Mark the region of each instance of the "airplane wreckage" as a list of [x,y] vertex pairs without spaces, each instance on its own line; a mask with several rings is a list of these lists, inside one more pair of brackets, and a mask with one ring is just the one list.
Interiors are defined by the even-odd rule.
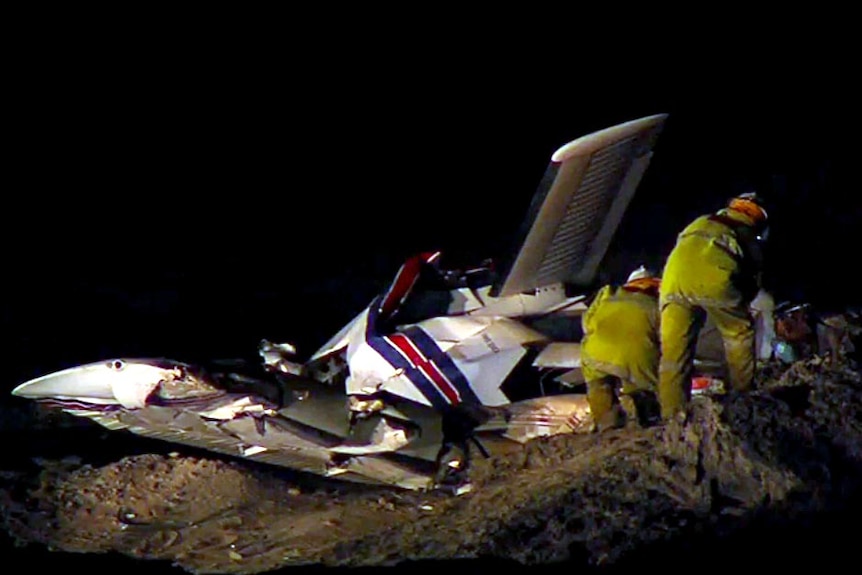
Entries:
[[169,359],[115,358],[64,369],[20,384],[11,393],[96,421],[105,427],[347,481],[414,489],[450,488],[457,493],[469,490],[468,471],[471,448],[486,454],[500,445],[553,435],[590,432],[592,424],[580,371],[580,318],[589,295],[577,291],[591,284],[626,209],[647,168],[667,114],[658,114],[623,123],[573,140],[555,151],[537,190],[509,260],[468,270],[444,270],[439,251],[419,254],[405,261],[390,286],[305,362],[297,362],[294,346],[262,341],[259,350],[262,361],[251,370],[216,369]]

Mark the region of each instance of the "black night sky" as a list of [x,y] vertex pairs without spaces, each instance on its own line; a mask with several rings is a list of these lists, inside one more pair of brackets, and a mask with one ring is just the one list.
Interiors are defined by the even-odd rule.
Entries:
[[[565,142],[595,130],[656,112],[670,114],[649,167],[607,257],[603,277],[616,280],[641,261],[660,267],[678,231],[691,217],[723,205],[735,181],[751,180],[771,199],[772,241],[767,278],[779,298],[839,305],[858,296],[853,284],[862,218],[855,191],[855,119],[847,95],[823,78],[794,73],[769,82],[729,84],[722,74],[678,86],[633,82],[628,89],[569,83],[558,86],[546,76],[469,75],[466,68],[367,73],[347,69],[263,76],[262,71],[230,74],[174,62],[163,70],[150,61],[124,67],[76,66],[61,61],[17,86],[22,105],[10,164],[12,172],[3,238],[7,256],[3,308],[5,346],[19,362],[4,374],[4,388],[47,370],[113,355],[227,358],[253,354],[259,338],[294,342],[307,357],[391,280],[404,258],[421,249],[443,249],[445,263],[471,265],[506,252],[553,151]],[[817,84],[817,92],[793,93],[793,86]]]
[[832,307],[862,303],[857,283],[862,222],[857,174],[859,121],[849,68],[799,49],[785,59],[777,46],[755,61],[736,53],[747,65],[744,71],[721,56],[685,59],[696,64],[665,66],[661,56],[644,54],[643,66],[594,61],[595,70],[578,66],[579,59],[529,57],[516,49],[453,51],[431,48],[412,54],[384,45],[312,57],[305,51],[272,52],[278,44],[235,52],[197,43],[179,51],[161,47],[154,38],[127,51],[99,42],[51,46],[32,58],[17,60],[5,91],[12,94],[2,243],[5,267],[2,295],[3,350],[14,361],[3,371],[1,391],[54,369],[114,356],[166,356],[181,360],[254,356],[260,338],[294,342],[306,358],[391,280],[404,258],[419,250],[443,249],[445,262],[468,265],[502,254],[518,227],[553,151],[569,140],[613,124],[656,113],[670,114],[652,161],[606,259],[603,279],[619,279],[642,261],[660,267],[680,229],[694,216],[722,206],[734,181],[751,180],[771,199],[772,240],[766,280],[779,298]]

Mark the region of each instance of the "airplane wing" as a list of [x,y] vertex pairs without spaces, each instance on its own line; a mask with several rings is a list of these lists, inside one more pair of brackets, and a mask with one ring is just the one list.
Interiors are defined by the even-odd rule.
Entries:
[[418,429],[411,422],[392,419],[377,424],[365,434],[373,440],[370,446],[356,445],[350,429],[346,399],[341,391],[302,377],[263,379],[236,373],[216,373],[197,366],[168,359],[123,358],[81,365],[45,375],[17,386],[12,393],[93,421],[111,430],[125,430],[134,434],[343,480],[418,489],[426,487],[433,469],[427,461],[396,459],[386,456],[409,441]]
[[[124,358],[84,364],[42,376],[16,386],[12,393],[82,418],[87,418],[110,430],[122,430],[143,436],[346,481],[419,490],[430,487],[437,471],[436,460],[443,438],[441,415],[433,409],[411,402],[396,401],[351,426],[347,400],[340,390],[303,377],[282,377],[265,379],[232,372],[216,373],[194,365],[168,359]],[[555,398],[552,404],[520,403],[498,411],[477,434],[486,437],[525,442],[535,437],[584,432],[589,415],[582,396],[572,396]]]
[[491,296],[502,297],[529,291],[559,282],[585,286],[592,282],[620,221],[652,157],[652,149],[668,115],[659,114],[638,119],[592,133],[567,143],[555,151],[535,194],[527,217],[518,236],[517,247],[508,261],[502,260],[500,280],[494,285]]

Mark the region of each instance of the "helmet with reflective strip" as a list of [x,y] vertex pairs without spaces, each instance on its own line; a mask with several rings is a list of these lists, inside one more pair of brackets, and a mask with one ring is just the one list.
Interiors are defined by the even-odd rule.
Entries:
[[740,194],[731,198],[728,204],[728,208],[741,212],[749,216],[756,224],[765,225],[768,219],[768,214],[764,206],[766,201],[756,192],[752,191]]
[[645,265],[638,266],[638,268],[631,272],[626,281],[627,283],[635,280],[656,277],[656,274],[651,271],[652,270],[647,269]]

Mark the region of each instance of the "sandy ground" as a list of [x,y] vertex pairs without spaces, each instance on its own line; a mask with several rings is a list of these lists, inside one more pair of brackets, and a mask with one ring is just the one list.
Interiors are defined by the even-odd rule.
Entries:
[[[714,553],[717,543],[745,534],[813,524],[832,513],[849,513],[862,491],[862,378],[855,365],[815,357],[788,367],[769,366],[754,393],[694,398],[685,420],[657,427],[539,439],[486,459],[476,456],[470,476],[475,489],[460,496],[343,484],[101,429],[90,421],[53,416],[41,429],[28,434],[17,453],[3,462],[0,480],[3,525],[12,545],[27,550],[134,557],[126,565],[144,565],[197,573],[299,572],[298,567],[349,568],[424,565],[442,561],[470,560],[509,567],[557,566],[585,570],[654,565],[690,572],[691,563],[662,563],[662,557],[690,557],[711,548],[710,565],[739,565]],[[765,539],[761,539],[753,557],[764,557]]]

